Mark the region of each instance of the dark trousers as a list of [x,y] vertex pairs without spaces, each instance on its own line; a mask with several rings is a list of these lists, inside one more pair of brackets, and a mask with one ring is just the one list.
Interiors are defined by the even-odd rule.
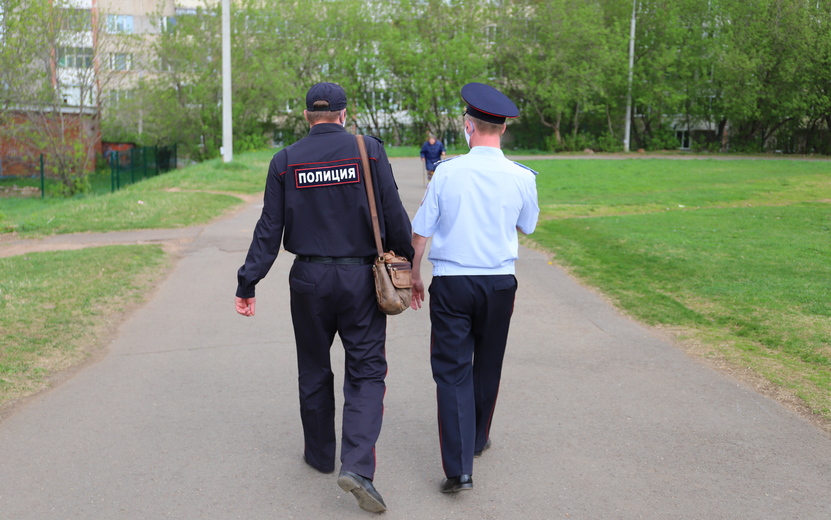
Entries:
[[297,350],[300,408],[305,440],[304,454],[309,464],[325,472],[334,470],[336,452],[334,382],[330,359],[330,350],[335,334],[339,334],[345,350],[344,399],[340,468],[373,479],[375,470],[375,445],[381,430],[387,368],[385,353],[386,316],[377,309],[371,265],[339,265],[310,263],[295,261],[290,273],[291,310]]
[[497,399],[504,355],[517,286],[514,275],[492,275],[488,276],[448,276],[434,277],[430,287],[431,347],[431,365],[437,388],[438,420],[442,459],[445,475],[450,477],[473,473],[473,454],[483,449],[487,440]]

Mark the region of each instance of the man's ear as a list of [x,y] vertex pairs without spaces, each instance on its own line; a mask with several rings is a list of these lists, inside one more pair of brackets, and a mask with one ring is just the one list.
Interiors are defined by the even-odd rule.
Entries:
[[500,135],[504,134],[507,128],[507,125],[505,124],[502,125],[502,130],[500,134]]

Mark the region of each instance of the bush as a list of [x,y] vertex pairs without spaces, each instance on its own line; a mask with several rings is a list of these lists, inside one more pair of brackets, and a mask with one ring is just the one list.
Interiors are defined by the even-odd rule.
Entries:
[[234,152],[240,152],[255,151],[265,149],[269,147],[269,137],[265,134],[251,134],[235,138],[234,145]]
[[678,138],[672,130],[662,128],[647,138],[645,148],[650,151],[661,150],[676,150],[680,148],[680,143]]
[[623,148],[622,140],[608,133],[604,133],[597,139],[596,144],[593,150],[600,152],[622,152]]
[[557,152],[563,152],[582,151],[589,148],[594,150],[597,143],[595,137],[588,134],[579,133],[578,135],[568,134],[563,136],[561,144],[556,142],[555,136],[548,136],[546,139],[546,145],[549,150]]

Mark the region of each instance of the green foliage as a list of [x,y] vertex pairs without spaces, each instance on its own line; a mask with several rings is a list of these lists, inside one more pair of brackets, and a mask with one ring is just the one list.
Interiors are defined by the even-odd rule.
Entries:
[[[607,24],[602,4],[597,2],[584,2],[577,0],[517,0],[506,3],[511,14],[503,17],[504,22],[495,27],[498,37],[494,52],[493,67],[507,91],[524,105],[524,115],[550,128],[553,134],[549,148],[556,150],[570,150],[586,148],[591,139],[579,136],[581,121],[586,112],[614,105],[622,87],[621,79],[625,62],[625,46],[617,26]],[[562,134],[566,126],[570,126],[571,139],[567,141]]]
[[[28,157],[46,156],[46,174],[60,184],[55,193],[70,197],[86,192],[89,188],[88,175],[95,170],[96,148],[100,141],[99,110],[103,102],[99,93],[107,91],[115,75],[105,65],[108,57],[132,47],[137,41],[133,35],[109,35],[101,24],[92,22],[107,18],[103,10],[97,10],[95,18],[89,9],[70,7],[65,2],[4,0],[0,9],[0,83],[0,141],[4,142],[4,153]],[[74,41],[68,34],[80,30],[88,36]]]
[[[243,0],[232,4],[234,139],[238,151],[258,149],[271,136],[284,145],[305,134],[303,94],[312,83],[327,80],[342,84],[348,92],[350,126],[359,132],[375,134],[395,145],[416,145],[429,130],[450,144],[458,135],[463,107],[458,90],[467,81],[485,81],[504,89],[522,108],[513,146],[557,150],[618,149],[623,137],[628,78],[628,48],[632,3],[618,0],[489,0],[366,2],[359,0]],[[690,129],[700,132],[694,148],[719,151],[723,139],[733,151],[831,152],[831,24],[827,24],[831,1],[775,0],[638,0],[632,92],[634,102],[633,149],[675,149],[675,131]],[[184,155],[200,161],[218,156],[221,137],[221,66],[220,9],[218,0],[206,0],[193,14],[177,16],[175,29],[164,31],[152,44],[149,72],[130,98],[105,115],[103,126],[111,135],[148,144],[180,142]]]

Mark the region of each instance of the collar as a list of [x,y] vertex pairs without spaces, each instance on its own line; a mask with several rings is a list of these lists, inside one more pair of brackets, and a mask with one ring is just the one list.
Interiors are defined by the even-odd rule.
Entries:
[[327,133],[347,132],[344,127],[337,123],[320,123],[315,125],[310,128],[309,135],[315,135]]
[[504,157],[504,153],[500,148],[485,146],[476,146],[470,149],[469,154],[476,155],[492,157]]

